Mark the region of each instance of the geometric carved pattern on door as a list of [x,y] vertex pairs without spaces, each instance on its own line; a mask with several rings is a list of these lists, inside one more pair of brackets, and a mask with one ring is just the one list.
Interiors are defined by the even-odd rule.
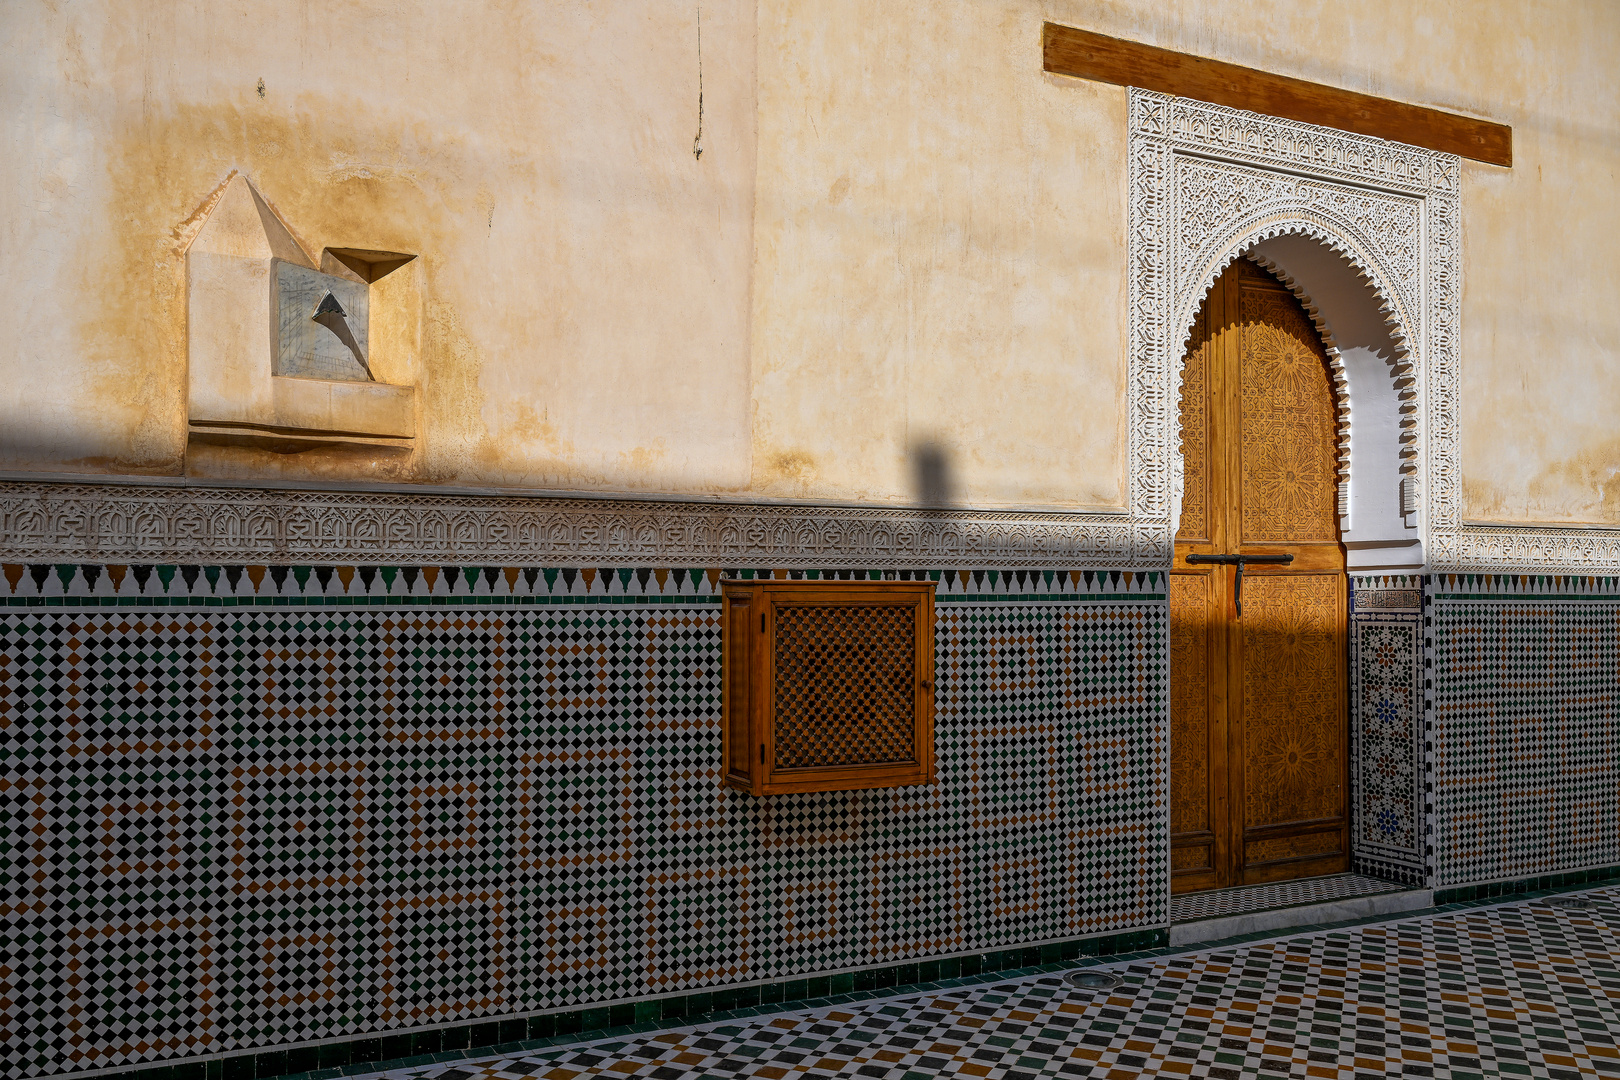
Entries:
[[1273,289],[1241,289],[1242,332],[1241,369],[1242,537],[1247,542],[1290,541],[1334,541],[1337,537],[1335,470],[1337,414],[1330,384],[1324,376],[1320,339],[1293,296]]
[[[1210,670],[1209,580],[1206,575],[1171,575],[1171,692],[1172,724],[1171,831],[1173,836],[1208,833],[1211,829],[1209,790],[1211,761],[1206,738],[1211,715],[1208,701]],[[1173,847],[1172,866],[1175,870],[1205,869],[1212,867],[1210,844],[1184,844]]]
[[[1171,820],[1173,889],[1204,888],[1219,884],[1226,858],[1225,753],[1213,744],[1224,739],[1225,711],[1216,707],[1221,690],[1212,680],[1218,667],[1224,681],[1225,629],[1214,616],[1224,602],[1223,583],[1206,570],[1170,574],[1171,656]],[[1180,413],[1183,462],[1183,492],[1176,546],[1176,566],[1189,543],[1206,547],[1212,534],[1209,506],[1211,480],[1209,382],[1212,336],[1207,304],[1195,321],[1183,369]]]
[[[1171,582],[1172,784],[1171,799],[1173,889],[1179,891],[1336,872],[1347,866],[1346,576],[1336,510],[1338,411],[1324,348],[1298,300],[1275,279],[1246,259],[1239,259],[1218,278],[1193,324],[1182,380],[1183,496]],[[1236,576],[1228,565],[1187,565],[1189,554],[1292,555],[1292,563],[1245,567],[1239,616]]]
[[[1245,796],[1246,829],[1335,818],[1341,815],[1344,798],[1339,778],[1346,765],[1344,742],[1347,733],[1343,682],[1331,677],[1341,669],[1344,634],[1344,581],[1341,575],[1259,576],[1245,584],[1242,629],[1245,658],[1264,660],[1244,664]],[[1319,853],[1324,847],[1313,842],[1302,847],[1273,847],[1269,858],[1290,857],[1282,851]]]

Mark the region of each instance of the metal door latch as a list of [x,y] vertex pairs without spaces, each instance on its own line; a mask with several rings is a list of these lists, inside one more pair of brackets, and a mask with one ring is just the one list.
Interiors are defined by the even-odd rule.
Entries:
[[1294,554],[1251,555],[1209,554],[1193,553],[1186,556],[1186,563],[1190,565],[1211,564],[1236,566],[1234,598],[1236,616],[1242,618],[1241,596],[1244,566],[1248,564],[1288,564],[1294,562]]

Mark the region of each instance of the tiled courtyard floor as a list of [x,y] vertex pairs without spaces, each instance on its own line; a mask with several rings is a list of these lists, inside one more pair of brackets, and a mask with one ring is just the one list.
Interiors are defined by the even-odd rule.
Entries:
[[1481,907],[1088,968],[1122,975],[1125,985],[1104,993],[1071,988],[1058,973],[644,1034],[499,1058],[439,1064],[373,1075],[444,1080],[489,1080],[647,1077],[662,1080],[725,1078],[869,1077],[914,1080],[938,1076],[998,1078],[1176,1076],[1537,1077],[1620,1076],[1620,888]]

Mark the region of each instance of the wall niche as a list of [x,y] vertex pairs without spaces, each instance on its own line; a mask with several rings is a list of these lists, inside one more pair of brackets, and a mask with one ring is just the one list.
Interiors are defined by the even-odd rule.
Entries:
[[325,248],[318,266],[284,221],[243,175],[230,178],[186,251],[189,349],[188,435],[191,441],[297,453],[335,444],[409,451],[414,445],[416,421],[415,356],[420,313],[413,254],[358,248]]

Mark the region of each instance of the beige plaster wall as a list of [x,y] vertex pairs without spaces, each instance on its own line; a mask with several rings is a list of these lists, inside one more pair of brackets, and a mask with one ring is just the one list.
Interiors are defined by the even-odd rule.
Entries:
[[[6,150],[0,181],[5,258],[0,274],[11,330],[0,336],[0,466],[16,469],[387,479],[578,488],[733,491],[748,483],[748,287],[754,163],[754,10],[745,0],[705,0],[702,25],[703,152],[694,157],[699,90],[697,6],[671,3],[220,2],[86,3],[16,2],[1,10],[0,115]],[[416,453],[323,450],[287,456],[194,445],[186,458],[185,244],[197,225],[192,215],[235,169],[249,178],[315,255],[326,245],[420,253],[408,276],[422,292],[420,412]]]
[[[1501,120],[1515,127],[1516,167],[1466,166],[1463,463],[1469,518],[1620,522],[1620,365],[1617,358],[1620,125],[1620,6],[1597,0],[1512,5],[1398,0],[1310,4],[1272,0],[968,0],[883,6],[844,0],[710,0],[702,5],[704,156],[693,158],[699,70],[696,2],[404,3],[37,3],[5,6],[0,121],[9,155],[0,170],[1,283],[16,332],[0,336],[0,467],[692,492],[904,503],[916,500],[919,448],[940,456],[957,505],[1087,507],[1123,505],[1124,90],[1041,74],[1039,26],[1046,18],[1358,90]],[[184,244],[190,216],[235,168],[251,178],[314,252],[326,245],[418,251],[421,322],[419,448],[411,455],[331,450],[284,456],[185,444]]]
[[1468,163],[1465,176],[1463,456],[1467,517],[1527,521],[1620,521],[1620,262],[1611,255],[1620,237],[1620,79],[1620,6],[1600,0],[1516,4],[1367,0],[1353,4],[1242,0],[1079,2],[1016,0],[890,5],[837,0],[761,0],[759,194],[754,315],[754,481],[761,492],[903,499],[908,447],[934,439],[945,446],[963,502],[986,505],[1123,503],[1120,356],[1123,327],[1123,89],[1039,75],[1039,25],[1046,19],[1383,96],[1499,120],[1515,127],[1514,169]]
[[1483,67],[1492,71],[1476,83],[1479,97],[1498,100],[1498,115],[1515,128],[1515,165],[1511,171],[1470,164],[1464,173],[1465,285],[1462,443],[1466,517],[1478,520],[1620,523],[1620,258],[1620,3],[1503,5],[1503,19]]
[[789,497],[830,493],[882,502],[914,499],[917,449],[931,444],[943,458],[955,501],[974,506],[1123,506],[1124,176],[1125,97],[1117,88],[1051,79],[1040,72],[1041,6],[1024,3],[869,4],[856,0],[762,0],[760,7],[760,153],[754,300],[754,473],[757,490]]

